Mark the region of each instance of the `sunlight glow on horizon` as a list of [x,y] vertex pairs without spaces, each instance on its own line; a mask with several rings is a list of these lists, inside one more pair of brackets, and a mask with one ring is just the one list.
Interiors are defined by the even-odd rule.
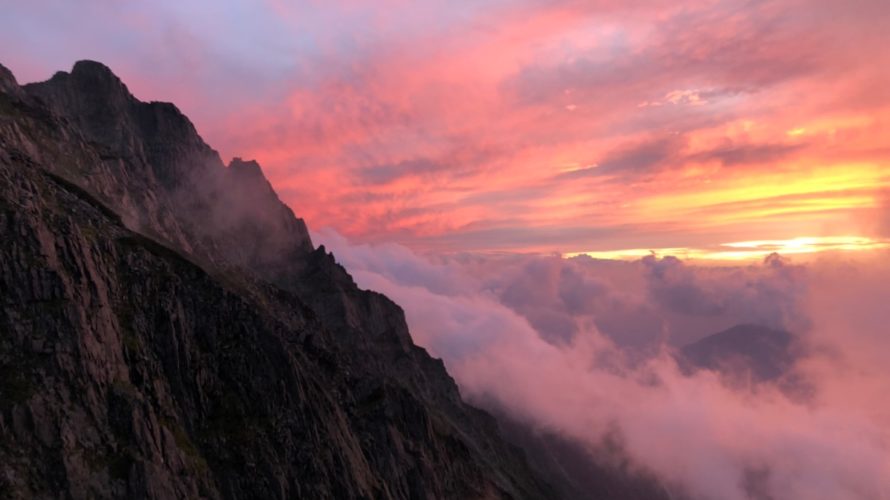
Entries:
[[[871,193],[890,187],[890,174],[886,165],[870,164],[852,164],[808,169],[804,170],[752,172],[720,181],[716,186],[699,187],[693,192],[687,191],[659,194],[640,200],[638,209],[639,213],[669,214],[677,216],[703,210],[704,219],[719,222],[735,219],[757,219],[764,216],[801,211],[812,211],[872,207],[877,203],[873,196],[856,195],[863,192]],[[772,200],[773,206],[748,211],[740,209],[742,204],[761,203]],[[782,207],[780,202],[786,202],[789,206]]]
[[807,236],[781,240],[759,240],[723,243],[714,248],[680,248],[626,249],[599,251],[576,252],[563,254],[563,258],[585,256],[597,259],[622,260],[636,260],[651,255],[659,257],[673,256],[687,260],[710,261],[752,261],[761,260],[771,254],[776,253],[783,256],[792,255],[811,255],[826,252],[849,251],[858,252],[890,249],[890,239],[876,239],[860,236],[838,236],[816,237]]

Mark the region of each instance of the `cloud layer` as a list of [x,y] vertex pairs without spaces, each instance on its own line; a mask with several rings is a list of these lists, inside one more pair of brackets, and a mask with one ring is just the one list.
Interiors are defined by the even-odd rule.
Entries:
[[888,184],[887,167],[890,64],[885,50],[890,11],[881,0],[856,0],[841,4],[795,0],[754,0],[654,2],[539,0],[335,2],[161,1],[151,3],[44,0],[9,4],[0,23],[0,58],[24,81],[45,78],[79,58],[99,58],[117,70],[141,98],[175,100],[223,155],[259,159],[286,201],[314,227],[330,226],[358,241],[397,241],[422,251],[507,250],[575,252],[627,248],[699,247],[732,241],[875,232],[874,210]]
[[[653,472],[673,489],[698,498],[745,499],[749,498],[876,499],[890,495],[888,448],[890,410],[884,397],[890,378],[881,354],[887,345],[883,300],[890,290],[886,253],[874,262],[823,261],[799,266],[775,256],[761,264],[741,267],[695,267],[673,258],[648,258],[634,263],[528,256],[463,256],[423,258],[398,245],[353,245],[334,232],[314,235],[335,252],[361,285],[382,291],[404,306],[415,340],[443,359],[467,398],[480,402],[492,399],[518,417],[596,449],[607,439],[618,442],[635,467]],[[729,383],[722,375],[705,370],[683,375],[670,354],[674,348],[743,321],[790,328],[800,346],[796,367],[778,382]]]

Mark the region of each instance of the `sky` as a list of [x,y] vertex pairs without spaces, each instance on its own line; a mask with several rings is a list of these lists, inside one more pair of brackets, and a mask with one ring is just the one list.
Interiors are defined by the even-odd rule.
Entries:
[[515,252],[638,258],[651,250],[692,258],[758,258],[772,250],[788,253],[882,247],[890,233],[890,138],[890,52],[886,51],[890,11],[884,0],[817,2],[804,0],[720,1],[515,0],[325,1],[244,0],[128,2],[109,0],[2,0],[0,59],[23,82],[42,80],[84,58],[108,64],[140,99],[172,101],[194,121],[201,135],[227,160],[234,156],[257,159],[282,198],[316,230],[330,228],[358,243],[395,242],[422,253]]
[[[890,7],[885,0],[696,0],[516,0],[238,1],[0,0],[0,60],[22,82],[42,80],[84,58],[103,61],[143,100],[174,101],[223,158],[257,159],[282,199],[307,221],[315,241],[331,249],[361,287],[381,291],[403,306],[414,341],[442,360],[469,402],[493,402],[530,426],[559,434],[592,450],[618,435],[623,458],[692,498],[890,499],[890,368],[886,364],[890,254]],[[678,348],[741,323],[791,332],[794,361],[777,380],[755,381],[724,367],[685,374],[674,361]]]

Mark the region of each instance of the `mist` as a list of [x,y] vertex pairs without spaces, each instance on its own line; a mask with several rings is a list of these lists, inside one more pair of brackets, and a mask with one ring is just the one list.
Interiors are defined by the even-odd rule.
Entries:
[[[890,470],[887,457],[890,406],[885,401],[890,373],[883,358],[888,346],[886,300],[890,287],[890,267],[885,254],[854,260],[833,256],[801,264],[773,254],[761,263],[718,267],[696,265],[671,257],[650,256],[635,262],[603,261],[582,257],[567,260],[557,256],[485,255],[421,256],[399,245],[353,245],[334,231],[321,231],[312,237],[332,250],[362,287],[381,291],[403,306],[415,341],[443,360],[467,400],[481,404],[492,401],[518,419],[581,444],[594,453],[607,441],[617,446],[635,469],[652,474],[674,491],[692,498],[744,499],[749,498],[886,498],[890,493]],[[737,324],[756,324],[789,331],[794,337],[794,363],[778,380],[738,382],[737,378],[710,370],[684,371],[678,366],[676,352],[682,346]]]

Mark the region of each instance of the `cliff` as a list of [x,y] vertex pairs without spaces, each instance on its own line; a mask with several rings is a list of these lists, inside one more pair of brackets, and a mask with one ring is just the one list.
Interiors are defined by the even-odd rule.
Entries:
[[359,289],[330,253],[313,246],[305,224],[279,199],[255,162],[234,159],[227,167],[173,104],[138,101],[111,71],[99,63],[84,61],[42,83],[19,86],[10,72],[0,67],[0,498],[551,498],[552,490],[536,478],[520,452],[501,438],[494,418],[463,403],[456,386],[441,363],[413,344],[401,309],[381,294]]

